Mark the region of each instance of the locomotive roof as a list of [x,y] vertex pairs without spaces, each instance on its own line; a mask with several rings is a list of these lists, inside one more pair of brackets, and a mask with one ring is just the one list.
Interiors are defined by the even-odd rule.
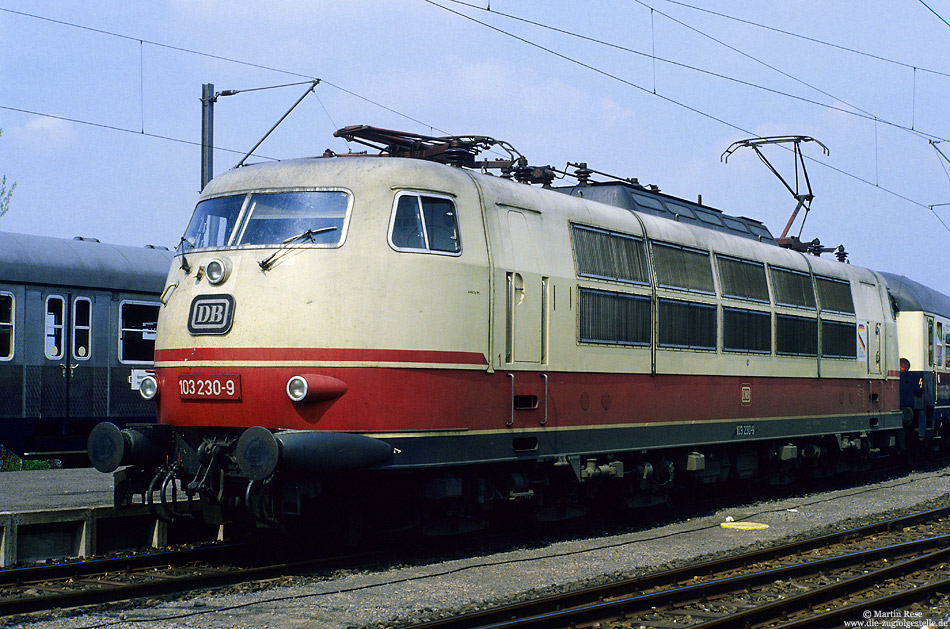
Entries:
[[0,232],[0,282],[9,282],[108,289],[158,293],[162,289],[173,255],[167,248],[136,247],[103,243],[88,239],[67,239],[15,233]]
[[592,200],[638,212],[650,214],[673,220],[744,237],[775,245],[775,239],[765,225],[756,220],[743,217],[730,216],[717,209],[654,191],[644,187],[621,181],[593,182],[576,186],[552,188],[562,193]]
[[885,280],[889,292],[895,301],[900,311],[920,311],[950,317],[950,297],[904,276],[889,273],[881,272]]
[[[346,156],[299,158],[254,164],[232,169],[212,179],[201,193],[200,199],[257,190],[270,190],[299,188],[335,180],[342,182],[353,178],[354,168],[377,174],[398,175],[400,179],[434,189],[475,178],[493,190],[494,195],[514,205],[532,207],[535,202],[520,196],[545,194],[575,198],[579,201],[622,210],[622,215],[635,214],[652,224],[650,231],[653,236],[678,242],[692,241],[701,248],[713,241],[721,242],[720,251],[730,251],[740,256],[780,262],[785,267],[806,271],[814,265],[816,272],[836,277],[843,277],[855,272],[857,268],[819,257],[808,256],[808,261],[799,252],[779,247],[766,227],[755,220],[730,216],[710,207],[621,182],[602,183],[558,189],[526,185],[504,178],[419,159],[406,159],[381,156],[350,155]],[[596,195],[593,191],[602,191],[606,195],[626,196],[628,201],[609,200]],[[712,226],[718,217],[718,229]]]

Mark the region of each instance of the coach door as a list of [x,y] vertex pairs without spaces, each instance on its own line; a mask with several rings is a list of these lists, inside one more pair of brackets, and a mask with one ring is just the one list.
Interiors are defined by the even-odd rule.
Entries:
[[[92,294],[77,295],[65,291],[34,295],[31,305],[42,309],[41,317],[33,318],[35,324],[42,329],[42,355],[38,356],[41,386],[39,400],[39,415],[44,419],[88,418],[94,416],[95,382],[93,335],[94,329],[96,296]],[[100,356],[100,362],[107,361],[107,356]],[[108,297],[98,301],[108,304]]]
[[512,267],[506,274],[507,291],[506,304],[506,363],[540,363],[546,360],[544,345],[546,334],[544,317],[546,282],[539,272],[538,258],[533,236],[537,234],[540,215],[532,212],[509,210],[507,216]]

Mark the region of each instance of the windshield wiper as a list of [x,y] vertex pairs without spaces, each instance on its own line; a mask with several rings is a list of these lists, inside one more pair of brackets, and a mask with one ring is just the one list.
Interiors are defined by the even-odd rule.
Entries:
[[315,229],[309,229],[296,235],[283,240],[279,249],[265,259],[260,261],[259,264],[263,272],[269,270],[278,257],[288,250],[285,246],[305,238],[312,243],[316,243],[314,236],[319,234],[337,230],[337,226],[331,226],[313,230]]
[[184,244],[188,244],[190,248],[194,248],[194,242],[183,235],[180,240],[177,246],[176,245],[176,250],[180,250],[182,257],[181,269],[185,271],[186,274],[190,274],[191,268],[185,256],[185,250],[183,246]]

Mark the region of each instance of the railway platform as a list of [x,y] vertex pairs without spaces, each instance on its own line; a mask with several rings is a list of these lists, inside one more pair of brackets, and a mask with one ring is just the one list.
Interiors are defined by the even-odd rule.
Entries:
[[221,532],[207,529],[193,530],[180,526],[171,527],[153,515],[148,506],[140,504],[118,511],[113,508],[112,475],[89,468],[8,472],[0,473],[0,568],[26,563],[46,561],[71,557],[82,557],[143,548],[163,548],[172,543],[214,538]]
[[104,474],[93,468],[80,468],[78,469],[58,469],[8,472],[0,473],[0,513],[40,510],[111,506],[113,502],[112,474]]

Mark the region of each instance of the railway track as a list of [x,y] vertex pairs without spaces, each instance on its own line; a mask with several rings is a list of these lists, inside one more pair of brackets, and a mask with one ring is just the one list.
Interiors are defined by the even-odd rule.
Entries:
[[[736,627],[795,627],[836,626],[847,621],[888,620],[888,615],[912,603],[950,594],[950,506],[711,562],[569,593],[416,625],[413,628],[441,629],[556,627]],[[919,626],[930,620],[924,615],[916,618]]]
[[[617,626],[661,626],[674,620],[678,626],[725,617],[733,621],[740,614],[760,607],[768,595],[763,588],[778,581],[776,599],[804,593],[807,567],[818,565],[830,570],[835,561],[844,566],[845,560],[828,560],[828,556],[865,552],[852,558],[860,573],[874,563],[896,565],[899,549],[905,559],[921,555],[940,561],[944,547],[950,547],[950,507],[947,507],[720,561],[521,605],[445,620],[427,626],[438,627],[527,626],[610,626],[619,616],[628,619]],[[393,559],[393,546],[345,556],[309,555],[296,547],[284,555],[267,544],[226,545],[110,559],[0,570],[0,618],[60,609],[172,595],[182,592],[223,587],[345,568],[351,570],[375,565],[418,561],[420,548],[400,546],[400,560]],[[451,555],[485,552],[486,538],[480,537],[476,548],[458,540],[444,544],[430,540],[426,545],[426,552]],[[647,619],[654,607],[663,610],[665,620]],[[729,609],[729,587],[741,594]],[[253,556],[253,548],[268,548],[269,557]],[[745,574],[754,568],[764,575],[757,581]],[[792,617],[795,609],[787,606],[779,612]],[[646,615],[627,606],[632,600]],[[880,610],[898,604],[880,602]],[[880,546],[895,547],[894,551],[880,550]],[[883,581],[878,572],[872,581]]]
[[220,587],[322,570],[333,570],[373,558],[372,554],[351,555],[300,559],[291,561],[279,560],[290,552],[271,552],[271,561],[263,561],[249,543],[210,546],[142,555],[0,570],[0,618],[66,608],[111,603]]
[[195,581],[206,577],[212,579],[222,571],[213,567],[230,554],[242,554],[246,548],[242,545],[228,544],[137,555],[86,560],[47,565],[38,565],[0,570],[0,617],[75,606],[112,602],[144,596],[153,596],[181,591],[188,577]]

